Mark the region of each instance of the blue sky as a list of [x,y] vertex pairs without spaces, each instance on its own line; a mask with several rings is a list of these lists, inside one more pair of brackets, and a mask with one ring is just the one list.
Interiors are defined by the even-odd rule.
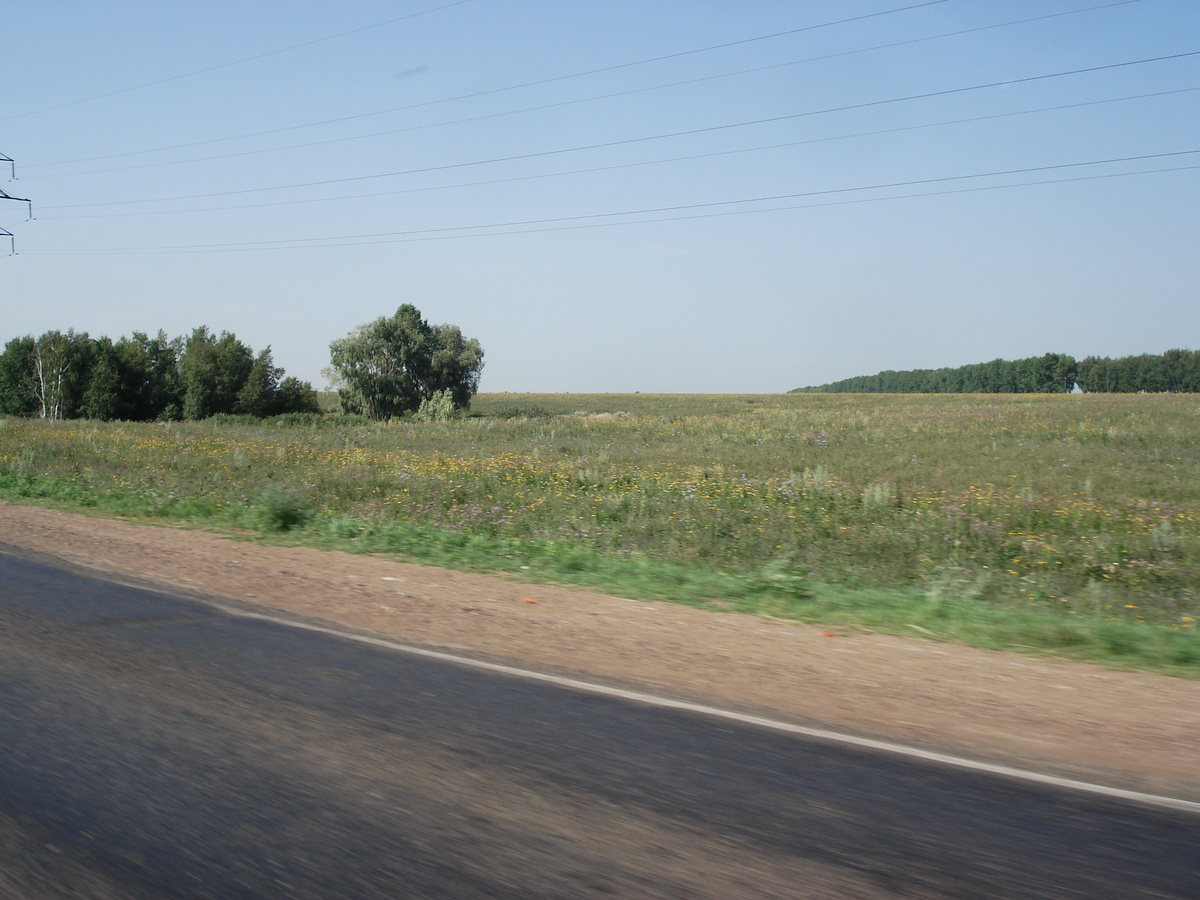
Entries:
[[1196,2],[993,2],[893,0],[830,2],[456,2],[48,3],[6,9],[0,152],[16,159],[18,179],[0,189],[34,201],[34,222],[21,204],[0,200],[0,226],[16,234],[17,256],[0,257],[0,338],[71,327],[94,334],[227,329],[319,387],[330,340],[409,301],[434,322],[453,322],[485,346],[484,391],[773,392],[891,368],[934,367],[1055,352],[1114,356],[1200,345],[1200,54],[1200,17]]

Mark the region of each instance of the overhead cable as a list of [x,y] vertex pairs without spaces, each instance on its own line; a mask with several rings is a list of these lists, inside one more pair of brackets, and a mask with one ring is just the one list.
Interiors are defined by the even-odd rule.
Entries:
[[903,96],[720,125],[564,148],[388,172],[281,185],[166,197],[53,206],[45,208],[69,209],[165,202],[232,196],[342,184],[467,168],[500,163],[542,158],[584,151],[610,148],[795,120],[808,117],[877,107],[897,103],[955,95],[989,89],[1172,60],[1200,56],[1200,51],[1186,52],[1090,67]]
[[217,249],[208,249],[201,245],[191,248],[71,249],[31,251],[50,254],[121,255],[176,253],[247,252],[269,250],[304,250],[481,238],[619,227],[718,218],[861,204],[995,191],[1024,187],[1062,184],[1154,174],[1200,170],[1198,165],[1192,165],[1058,178],[994,185],[956,188],[879,197],[856,198],[751,209],[664,216],[655,218],[527,228],[515,230],[450,234],[430,234],[407,237],[394,237],[326,245],[297,243],[283,246],[234,245]]
[[[887,43],[713,75],[506,111],[370,133],[240,152],[106,169],[42,175],[33,177],[61,177],[97,174],[208,161],[346,142],[497,118],[616,98],[751,74],[986,31],[1136,3],[1143,0],[1120,0],[1115,2]],[[26,170],[142,155],[258,137],[395,113],[515,89],[545,82],[534,82],[514,86],[304,124],[149,149],[28,166]],[[662,57],[550,79],[554,81],[686,55],[733,45],[723,44]],[[747,39],[733,44],[745,43],[793,33],[789,31]],[[858,20],[850,19],[799,30],[808,30]],[[911,10],[915,6],[872,15],[881,15]]]
[[[405,238],[491,230],[496,234],[512,233],[493,230],[539,226],[555,226],[541,230],[555,230],[568,227],[566,223],[585,223],[597,220],[628,219],[633,216],[657,216],[725,207],[821,197],[844,194],[914,187],[1113,164],[1165,159],[1200,154],[1200,149],[1185,150],[991,171],[987,172],[773,195],[580,215],[426,229],[308,238],[135,248],[110,252],[154,252],[211,251],[239,249],[305,248],[347,246]],[[1106,177],[1199,169],[1200,164],[1178,167],[1080,177],[1029,183],[1047,184]],[[703,218],[726,214],[745,214],[756,210],[726,213],[714,212],[683,216],[678,218]],[[632,219],[619,224],[641,224],[672,219]],[[763,212],[799,208],[788,206],[757,210]],[[991,185],[991,189],[1027,185]]]
[[452,2],[381,22],[278,49],[141,84],[79,99],[56,105],[1,118],[0,122],[14,120],[74,106],[180,80],[242,64],[370,30],[469,3],[474,0],[455,0]]
[[496,185],[691,161],[804,146],[808,145],[972,123],[1166,96],[1199,92],[1200,86],[1178,89],[976,116],[866,131],[680,156],[502,178],[322,197],[308,197],[299,199],[210,207],[48,217],[53,221],[104,218],[119,218],[257,209],[284,206],[341,201]]

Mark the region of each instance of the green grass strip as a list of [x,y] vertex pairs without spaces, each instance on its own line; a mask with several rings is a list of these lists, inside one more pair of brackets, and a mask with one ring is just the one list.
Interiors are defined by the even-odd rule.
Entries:
[[851,586],[811,581],[791,572],[785,560],[749,574],[667,562],[641,553],[618,557],[564,540],[497,539],[400,521],[372,521],[331,514],[311,515],[296,496],[284,490],[268,494],[253,506],[225,506],[210,499],[144,489],[97,490],[85,475],[58,478],[0,468],[0,497],[14,502],[216,530],[235,538],[383,556],[399,560],[542,583],[559,583],[637,599],[656,600],[816,624],[844,631],[867,631],[958,642],[976,647],[1022,651],[1101,663],[1122,668],[1200,679],[1200,634],[1159,625],[1031,607],[1023,608],[912,588]]

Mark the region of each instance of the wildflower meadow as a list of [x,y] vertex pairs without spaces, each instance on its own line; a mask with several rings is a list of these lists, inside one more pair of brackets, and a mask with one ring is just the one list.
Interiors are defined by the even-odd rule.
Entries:
[[262,420],[222,417],[186,424],[0,419],[0,496],[19,502],[38,502],[149,521],[184,522],[262,540],[296,541],[594,587],[615,592],[816,621],[1087,657],[1189,674],[1200,668],[1200,399],[1193,395],[663,395],[481,394],[468,415],[442,422],[401,419],[385,424],[336,415],[295,415]]

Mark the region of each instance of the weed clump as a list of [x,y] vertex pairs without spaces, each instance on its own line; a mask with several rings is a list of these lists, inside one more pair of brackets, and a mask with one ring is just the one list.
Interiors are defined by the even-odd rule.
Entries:
[[452,392],[447,389],[433,393],[431,397],[421,400],[420,406],[412,415],[413,421],[430,422],[438,422],[447,421],[457,417],[458,411],[454,404]]
[[276,415],[267,420],[270,424],[285,428],[304,427],[314,427],[325,423],[328,417],[320,413],[306,412],[293,412]]
[[750,581],[750,588],[756,592],[781,595],[794,599],[805,599],[811,596],[807,570],[795,562],[795,553],[786,553],[778,556],[761,569]]
[[505,419],[543,419],[550,418],[553,414],[543,407],[536,405],[521,405],[505,407],[491,414],[494,418]]
[[258,508],[258,523],[264,530],[282,532],[292,531],[303,527],[310,519],[311,513],[301,497],[295,492],[281,488],[272,488],[265,492]]

